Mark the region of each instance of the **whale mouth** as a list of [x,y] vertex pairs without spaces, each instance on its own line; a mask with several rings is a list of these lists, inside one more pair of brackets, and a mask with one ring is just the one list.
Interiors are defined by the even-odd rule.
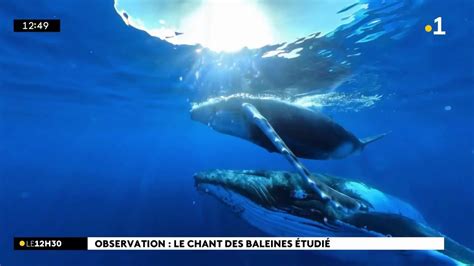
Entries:
[[[267,188],[272,187],[272,181],[267,172],[265,171],[252,171],[254,170],[243,171],[213,170],[215,171],[203,172],[199,172],[194,175],[196,188],[201,191],[212,194],[225,202],[234,206],[220,192],[228,191],[227,192],[241,195],[261,205],[269,208],[274,207],[278,200],[272,196],[273,193]],[[277,186],[273,188],[278,190]],[[282,192],[280,196],[285,195]],[[281,190],[285,190],[283,186]]]
[[285,213],[302,219],[306,219],[315,223],[331,224],[335,225],[337,221],[336,215],[332,210],[325,202],[321,202],[319,197],[308,187],[305,187],[298,175],[293,173],[276,171],[238,170],[214,170],[206,172],[199,172],[194,175],[196,188],[200,191],[211,195],[233,208],[235,210],[247,209],[251,205],[250,209],[261,208],[269,211]]
[[[206,171],[194,174],[196,189],[212,196],[231,208],[233,212],[238,214],[251,225],[270,235],[287,236],[335,236],[342,232],[339,224],[328,220],[323,209],[318,210],[317,205],[313,208],[306,208],[307,202],[318,205],[311,199],[311,195],[306,195],[305,199],[297,198],[293,190],[301,189],[295,175],[285,172],[281,172],[246,170],[241,171],[223,170]],[[320,203],[321,209],[324,204]],[[307,193],[301,191],[297,193]]]

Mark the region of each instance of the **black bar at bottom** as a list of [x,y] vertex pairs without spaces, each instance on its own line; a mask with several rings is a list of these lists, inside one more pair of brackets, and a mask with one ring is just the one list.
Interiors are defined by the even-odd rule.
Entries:
[[14,237],[14,250],[87,250],[87,237],[26,237]]

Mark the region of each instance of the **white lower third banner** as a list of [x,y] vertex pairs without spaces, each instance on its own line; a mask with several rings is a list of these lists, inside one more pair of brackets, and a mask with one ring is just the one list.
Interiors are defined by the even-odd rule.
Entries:
[[87,237],[87,249],[90,250],[444,250],[444,237],[335,237],[325,238],[303,237]]

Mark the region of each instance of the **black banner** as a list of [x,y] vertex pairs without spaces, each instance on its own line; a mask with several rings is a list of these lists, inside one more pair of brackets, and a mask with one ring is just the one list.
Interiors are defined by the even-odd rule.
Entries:
[[87,237],[56,237],[58,238],[50,237],[14,237],[14,250],[87,250]]
[[14,32],[60,32],[60,20],[58,19],[14,19],[13,24],[13,28]]

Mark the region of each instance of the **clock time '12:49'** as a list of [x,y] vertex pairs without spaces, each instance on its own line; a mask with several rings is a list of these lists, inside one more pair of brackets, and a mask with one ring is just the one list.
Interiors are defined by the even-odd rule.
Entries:
[[15,19],[13,24],[14,28],[14,32],[60,32],[60,20],[58,19]]

